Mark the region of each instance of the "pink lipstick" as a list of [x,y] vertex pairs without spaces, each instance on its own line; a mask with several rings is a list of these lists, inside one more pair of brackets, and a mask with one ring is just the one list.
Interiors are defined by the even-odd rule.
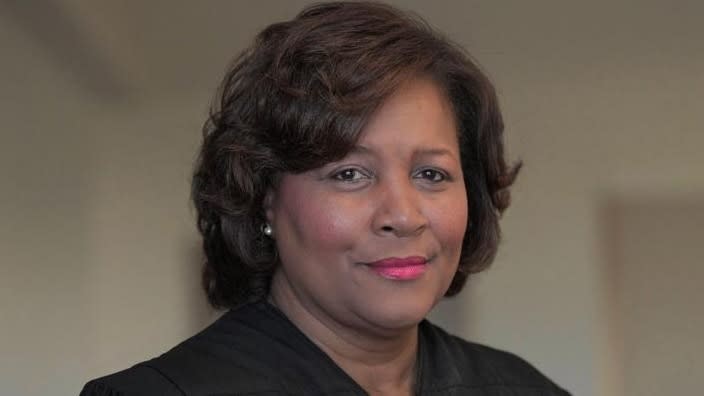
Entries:
[[385,278],[396,280],[411,280],[416,279],[422,276],[426,270],[427,264],[426,258],[419,256],[411,256],[413,257],[399,258],[393,257],[366,264],[368,265],[373,271]]

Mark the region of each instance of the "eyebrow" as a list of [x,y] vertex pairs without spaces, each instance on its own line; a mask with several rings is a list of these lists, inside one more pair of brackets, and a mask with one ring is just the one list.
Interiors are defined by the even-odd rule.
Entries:
[[[418,150],[414,150],[413,156],[448,156],[454,159],[457,159],[454,153],[448,149],[439,147],[437,148],[425,148]],[[350,154],[371,155],[375,155],[375,150],[361,145],[355,145],[349,153]]]
[[426,156],[449,156],[455,159],[455,155],[449,150],[444,148],[427,148],[429,149],[425,149],[419,150],[414,153],[415,155]]

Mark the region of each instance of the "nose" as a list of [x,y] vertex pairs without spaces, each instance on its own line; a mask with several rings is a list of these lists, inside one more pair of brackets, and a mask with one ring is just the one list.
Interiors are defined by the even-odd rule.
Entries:
[[420,235],[428,225],[428,220],[422,209],[422,193],[413,185],[412,180],[401,180],[397,179],[378,184],[376,198],[377,206],[373,221],[373,227],[376,233],[383,236],[410,237]]

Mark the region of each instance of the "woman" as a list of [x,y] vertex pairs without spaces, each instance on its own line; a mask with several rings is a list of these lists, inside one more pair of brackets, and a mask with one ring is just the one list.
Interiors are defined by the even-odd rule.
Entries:
[[161,356],[86,385],[84,395],[121,394],[199,395],[203,394],[292,395],[562,395],[567,394],[519,357],[454,338],[423,319],[441,298],[459,293],[469,274],[485,269],[494,258],[499,238],[498,218],[509,202],[508,190],[519,169],[504,162],[501,119],[493,86],[465,54],[418,19],[383,4],[354,2],[320,4],[305,9],[293,20],[272,25],[260,33],[253,46],[240,57],[223,82],[220,104],[207,123],[192,191],[206,255],[203,284],[211,305],[231,309],[213,325]]

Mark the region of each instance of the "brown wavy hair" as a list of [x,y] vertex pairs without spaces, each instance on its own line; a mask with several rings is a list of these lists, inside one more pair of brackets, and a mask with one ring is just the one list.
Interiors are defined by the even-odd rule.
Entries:
[[262,206],[265,193],[275,187],[279,174],[306,172],[342,158],[351,150],[370,116],[402,82],[420,76],[430,77],[443,89],[453,106],[458,126],[458,138],[470,214],[458,269],[446,294],[451,297],[462,289],[468,276],[489,266],[495,256],[500,235],[498,219],[510,202],[509,188],[516,176],[521,163],[509,167],[504,159],[503,124],[494,88],[486,76],[463,50],[434,30],[419,17],[380,3],[366,2],[333,2],[309,6],[290,21],[272,24],[259,33],[253,44],[238,57],[224,79],[216,102],[203,129],[203,140],[192,183],[192,195],[206,258],[202,282],[209,301],[215,307],[232,307],[267,296],[272,275],[279,262],[274,242],[259,230],[265,219]]

